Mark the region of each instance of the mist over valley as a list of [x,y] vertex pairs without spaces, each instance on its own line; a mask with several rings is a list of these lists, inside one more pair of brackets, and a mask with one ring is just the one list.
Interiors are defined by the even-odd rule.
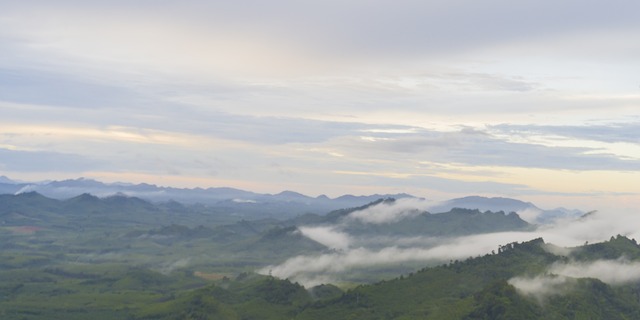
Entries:
[[[278,285],[291,284],[306,303],[321,299],[326,306],[366,288],[400,282],[444,269],[474,266],[477,260],[506,259],[526,242],[547,257],[538,269],[526,271],[515,268],[503,275],[481,276],[482,284],[499,279],[535,308],[542,308],[553,295],[570,296],[581,290],[582,279],[593,279],[613,288],[624,287],[638,282],[640,278],[634,271],[640,251],[636,243],[640,222],[635,216],[624,213],[562,209],[543,210],[531,203],[515,199],[472,196],[436,202],[407,195],[320,197],[314,198],[290,191],[270,196],[226,188],[206,189],[168,189],[150,185],[108,184],[84,179],[38,183],[23,183],[4,178],[1,186],[12,193],[0,195],[0,228],[3,262],[0,274],[7,279],[1,290],[10,295],[0,305],[8,314],[21,315],[27,307],[40,310],[43,317],[51,312],[48,306],[17,302],[19,297],[53,296],[57,299],[73,299],[73,293],[102,288],[97,297],[133,289],[143,302],[145,295],[201,294],[198,288],[219,287],[233,295],[242,287],[282,281]],[[48,280],[53,291],[33,292],[28,287],[42,282],[37,273]],[[600,252],[599,245],[607,246],[626,242],[630,247]],[[134,312],[121,312],[146,319],[144,308],[133,307]],[[297,315],[302,319],[318,305],[310,304]],[[219,297],[236,314],[240,305]],[[327,211],[327,207],[342,205],[347,202],[354,206]],[[317,298],[317,290],[330,290],[326,298]],[[29,270],[33,275],[17,275],[18,270]],[[179,302],[173,298],[162,298],[171,305]],[[107,314],[98,305],[88,309]],[[184,202],[172,200],[177,194]],[[212,196],[206,201],[199,201],[207,195]],[[122,281],[134,281],[125,287]],[[100,197],[82,191],[99,193]],[[103,279],[98,282],[81,279]]]

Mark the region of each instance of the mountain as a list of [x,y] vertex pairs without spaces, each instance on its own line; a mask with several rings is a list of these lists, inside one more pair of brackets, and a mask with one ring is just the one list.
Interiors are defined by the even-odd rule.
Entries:
[[242,253],[244,256],[267,258],[271,260],[284,260],[291,257],[303,254],[315,253],[319,253],[327,249],[323,245],[308,238],[303,236],[301,232],[295,227],[290,226],[288,227],[275,227],[267,231],[262,233],[257,237],[252,238],[246,241],[241,241],[230,246],[234,252]]
[[[325,215],[306,214],[287,220],[267,218],[247,220],[238,218],[225,211],[213,211],[209,208],[195,205],[183,205],[176,202],[154,203],[121,194],[100,198],[86,193],[66,200],[51,199],[34,192],[15,195],[0,195],[0,226],[12,228],[36,228],[47,231],[52,238],[63,237],[69,234],[92,234],[97,247],[105,247],[104,240],[97,240],[108,234],[117,238],[110,239],[112,253],[131,254],[123,246],[138,244],[151,247],[157,246],[161,248],[184,247],[184,251],[215,252],[234,265],[253,266],[257,269],[280,264],[297,256],[307,256],[331,254],[337,249],[344,250],[359,249],[376,251],[395,246],[404,248],[414,246],[425,248],[435,245],[432,240],[423,241],[428,238],[441,237],[448,239],[452,237],[494,232],[528,230],[532,227],[515,213],[493,212],[457,208],[445,213],[433,214],[426,212],[411,211],[411,215],[383,223],[373,223],[353,218],[353,214],[392,208],[399,200],[388,199],[376,201],[364,206],[335,211]],[[406,265],[397,264],[376,270],[368,269],[365,276],[355,273],[349,275],[348,280],[362,283],[375,281],[402,271],[415,270],[416,264]],[[202,257],[203,264],[209,258]],[[81,242],[79,246],[84,247],[85,243]]]
[[333,199],[323,195],[314,198],[292,191],[286,191],[276,194],[261,194],[227,187],[213,188],[196,188],[192,189],[182,188],[163,187],[150,184],[105,183],[90,179],[83,178],[39,183],[9,183],[10,179],[6,178],[7,183],[0,182],[0,194],[16,194],[30,192],[37,192],[47,197],[61,200],[72,198],[85,193],[103,198],[118,194],[142,199],[152,202],[162,202],[175,201],[185,204],[192,204],[199,203],[215,207],[225,212],[249,218],[255,218],[274,217],[282,219],[287,219],[305,213],[317,213],[321,214],[342,208],[357,207],[381,198],[391,197],[400,199],[413,196],[406,194],[378,195],[360,196],[346,195]]
[[[323,315],[331,314],[335,318],[382,319],[386,318],[429,319],[615,319],[638,318],[640,311],[636,281],[629,281],[627,286],[620,284],[607,284],[592,275],[588,277],[567,277],[556,275],[544,275],[555,266],[569,263],[576,255],[560,256],[552,254],[542,239],[536,239],[528,242],[507,244],[498,253],[432,268],[426,268],[414,274],[373,285],[359,287],[328,303],[320,304],[302,312],[298,319],[321,319]],[[622,256],[638,257],[640,247],[632,240],[619,236],[608,242],[576,248],[576,252],[589,252],[588,256],[581,259],[585,268],[587,262],[596,263],[609,252],[616,252],[611,257],[616,260]],[[536,292],[516,283],[515,279],[523,279],[548,290]]]
[[60,201],[45,197],[35,192],[30,192],[17,195],[0,195],[0,225],[5,226],[43,226],[62,225],[66,224],[67,220],[64,216]]
[[5,176],[0,176],[0,194],[13,194],[15,193],[26,186],[28,184],[17,182]]
[[454,208],[477,209],[483,211],[493,211],[516,212],[528,209],[540,209],[531,203],[509,198],[496,197],[490,198],[478,196],[470,196],[466,197],[453,199],[444,202],[436,206],[431,207],[429,211],[436,213],[449,211]]
[[[323,214],[340,209],[359,207],[378,200],[388,198],[399,199],[416,198],[406,193],[392,194],[376,194],[363,196],[343,195],[332,199],[324,195],[312,197],[292,191],[284,191],[277,194],[261,194],[243,190],[225,187],[213,188],[177,188],[157,186],[152,184],[105,183],[84,178],[36,183],[19,183],[3,176],[0,180],[0,194],[15,194],[35,191],[47,197],[61,200],[72,198],[85,193],[103,198],[118,194],[139,198],[156,203],[174,201],[186,204],[194,204],[198,203],[216,207],[220,211],[243,218],[258,219],[268,217],[287,219],[300,215],[310,213]],[[559,208],[551,210],[543,210],[531,203],[509,198],[491,198],[476,196],[469,196],[449,200],[429,208],[428,212],[435,213],[447,212],[454,208],[475,209],[482,211],[503,212],[507,213],[516,212],[527,222],[537,224],[545,224],[561,218],[573,218],[581,216],[584,212]]]
[[[303,208],[314,199],[291,191],[265,197],[280,197],[280,201],[266,204],[244,197],[221,201],[213,205],[179,203],[175,201],[156,202],[122,193],[100,197],[86,193],[63,199],[54,199],[33,191],[0,195],[0,307],[4,319],[84,319],[88,313],[97,319],[518,319],[639,319],[640,312],[640,248],[635,240],[616,235],[610,241],[569,248],[558,248],[539,239],[521,243],[505,243],[487,255],[441,264],[451,259],[447,253],[458,250],[446,245],[455,242],[464,247],[476,238],[458,236],[538,228],[512,212],[457,208],[437,213],[415,208],[416,199],[385,199],[324,214],[301,214],[287,220],[260,213],[261,208]],[[101,186],[95,180],[53,184],[58,189],[72,186]],[[235,203],[255,209],[254,219],[246,219]],[[306,284],[335,283],[307,289],[285,277]],[[141,190],[159,190],[153,185],[126,185]],[[412,259],[431,250],[447,252],[444,256],[428,254],[419,259]],[[489,200],[506,206],[518,204],[511,199]],[[477,251],[470,249],[452,257],[472,255]],[[224,189],[227,195],[236,193],[235,189]],[[590,215],[577,222],[594,218]],[[258,269],[265,275],[253,274]],[[485,200],[474,199],[476,205]]]
[[[1,251],[0,270],[0,307],[5,319],[86,319],[88,314],[97,319],[201,319],[232,320],[241,319],[272,320],[356,319],[371,320],[394,319],[460,320],[483,319],[640,319],[640,285],[637,269],[640,262],[640,248],[635,240],[616,235],[610,241],[560,250],[540,238],[518,243],[508,243],[499,247],[496,253],[426,268],[369,285],[347,286],[321,285],[309,289],[288,280],[247,272],[233,275],[199,271],[192,269],[165,273],[138,266],[88,263],[79,263],[78,259],[62,260],[47,265],[47,259],[61,259],[60,253],[40,252],[36,255],[13,255],[11,249]],[[266,233],[262,237],[295,241],[295,230],[283,228]],[[157,231],[166,235],[181,235],[187,230],[181,226],[170,226]]]
[[323,299],[314,298],[311,293],[315,290],[306,291],[297,284],[267,276],[262,277],[242,275],[236,279],[209,286],[176,298],[148,305],[133,318],[142,319],[165,319],[186,318],[211,319],[292,319],[302,320],[323,319],[570,319],[639,319],[640,315],[638,280],[611,282],[594,273],[589,276],[554,274],[549,272],[569,264],[580,255],[581,266],[601,263],[604,256],[615,260],[625,256],[636,261],[640,255],[640,248],[634,240],[618,236],[607,242],[575,248],[565,256],[553,254],[543,239],[535,239],[527,242],[506,244],[496,253],[421,270],[408,275],[370,285],[359,286],[341,293],[335,291]]
[[345,226],[344,230],[351,235],[360,235],[367,234],[371,236],[399,236],[408,237],[412,236],[435,237],[447,237],[468,235],[494,232],[526,230],[531,229],[531,225],[524,221],[515,213],[506,214],[502,212],[481,211],[468,209],[454,208],[449,211],[438,214],[432,214],[425,212],[393,222],[383,224],[375,225],[358,221],[352,221]]
[[19,183],[12,180],[5,176],[0,176],[0,184],[17,184]]
[[124,227],[144,226],[148,227],[169,225],[175,223],[196,225],[203,224],[219,224],[219,221],[228,221],[231,219],[212,214],[211,209],[192,210],[186,207],[181,211],[175,205],[167,206],[160,204],[155,204],[139,198],[118,194],[104,198],[100,198],[86,193],[66,200],[61,200],[49,198],[36,192],[28,192],[15,195],[8,194],[0,195],[0,226],[32,226],[63,230],[72,229],[97,228],[116,229]]
[[467,196],[469,197],[458,198],[449,200],[429,208],[429,211],[433,213],[446,212],[454,208],[475,209],[482,211],[490,211],[495,212],[502,211],[507,213],[514,212],[518,213],[521,217],[531,223],[543,224],[548,223],[560,218],[577,218],[585,213],[578,210],[570,210],[563,208],[559,208],[551,210],[543,210],[531,203],[509,198],[497,197],[488,198],[479,196]]
[[[400,200],[386,198],[378,200],[359,207],[336,210],[323,216],[315,215],[303,215],[287,221],[298,226],[320,226],[331,227],[354,236],[376,237],[381,236],[410,237],[414,236],[431,237],[446,237],[506,231],[529,230],[534,226],[521,219],[519,215],[502,211],[481,211],[477,209],[466,209],[454,207],[445,212],[434,214],[398,204],[398,209],[393,208]],[[376,220],[385,215],[387,220]]]

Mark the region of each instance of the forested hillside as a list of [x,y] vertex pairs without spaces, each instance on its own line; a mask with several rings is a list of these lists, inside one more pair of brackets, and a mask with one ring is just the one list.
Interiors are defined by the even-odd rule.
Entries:
[[267,275],[244,273],[234,277],[186,271],[165,274],[143,268],[129,268],[79,264],[56,267],[38,268],[51,258],[45,254],[23,258],[13,257],[3,254],[0,311],[4,319],[85,319],[89,315],[95,319],[403,319],[637,319],[640,315],[640,275],[628,273],[624,279],[610,279],[602,269],[600,273],[582,274],[571,271],[571,266],[578,264],[586,271],[596,264],[613,264],[635,268],[639,268],[640,248],[634,240],[618,236],[606,242],[565,249],[559,248],[538,239],[522,243],[510,243],[495,249],[495,253],[427,268],[389,280],[348,288],[325,285],[309,288]]

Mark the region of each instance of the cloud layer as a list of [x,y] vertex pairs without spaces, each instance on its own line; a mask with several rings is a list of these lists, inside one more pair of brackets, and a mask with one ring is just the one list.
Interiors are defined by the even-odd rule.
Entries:
[[424,213],[428,205],[424,200],[413,198],[406,198],[404,199],[399,199],[392,202],[383,202],[377,205],[368,207],[367,208],[350,213],[347,217],[348,220],[357,221],[370,224],[382,224],[396,222],[406,218],[413,217],[418,215]]
[[[290,258],[281,264],[263,268],[260,272],[297,281],[307,286],[319,284],[324,281],[338,282],[347,278],[349,272],[375,267],[398,266],[407,263],[418,263],[424,265],[431,265],[483,255],[498,251],[499,246],[509,243],[526,241],[541,237],[547,242],[559,247],[571,247],[608,240],[613,235],[619,234],[631,237],[640,237],[640,219],[637,215],[619,212],[600,213],[596,212],[580,218],[571,217],[559,219],[530,231],[488,233],[456,237],[387,236],[383,238],[374,231],[367,233],[347,233],[350,224],[363,222],[377,228],[384,228],[384,224],[412,218],[414,212],[420,212],[415,205],[423,209],[426,205],[424,201],[407,200],[393,202],[384,202],[361,211],[355,211],[333,224],[301,228],[302,234],[325,245],[330,250],[321,254],[302,255]],[[559,292],[559,288],[567,285],[565,278],[594,277],[608,283],[616,284],[636,279],[640,276],[638,265],[624,260],[591,262],[554,265],[547,271],[555,277],[527,278],[516,278],[511,281],[514,286],[541,299],[549,294]]]
[[571,291],[576,278],[590,278],[597,279],[611,285],[620,285],[640,280],[640,263],[629,261],[623,258],[616,260],[599,260],[591,262],[582,262],[556,263],[548,268],[544,275],[533,277],[516,277],[509,280],[509,283],[515,287],[522,294],[533,297],[541,303],[553,295],[565,294]]

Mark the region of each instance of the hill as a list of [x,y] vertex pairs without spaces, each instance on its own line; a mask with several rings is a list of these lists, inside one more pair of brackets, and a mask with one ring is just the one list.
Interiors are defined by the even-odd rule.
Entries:
[[96,227],[116,228],[123,227],[130,227],[140,225],[156,225],[174,222],[176,218],[169,209],[159,205],[155,205],[139,198],[122,195],[116,195],[105,198],[100,198],[87,194],[82,194],[76,197],[65,200],[59,200],[46,197],[36,192],[27,192],[14,195],[0,195],[0,224],[7,226],[18,226],[29,225],[48,228],[77,229]]
[[[35,192],[25,192],[15,195],[0,195],[0,313],[6,319],[85,319],[88,313],[97,319],[174,319],[178,318],[251,319],[565,319],[585,318],[638,319],[640,290],[640,250],[636,241],[618,235],[609,241],[570,248],[558,248],[540,239],[496,245],[507,235],[518,235],[519,239],[533,239],[533,229],[552,230],[527,223],[518,214],[457,208],[439,214],[421,210],[414,199],[383,199],[361,206],[333,211],[325,215],[307,214],[286,220],[267,217],[249,220],[204,205],[182,204],[174,201],[154,203],[140,198],[119,194],[101,198],[86,193],[64,200],[52,199]],[[572,222],[578,230],[585,230],[615,217],[594,213]],[[291,199],[301,198],[299,194],[285,193]]]
[[585,213],[578,210],[571,210],[563,208],[558,208],[550,210],[545,210],[541,209],[532,203],[509,198],[497,197],[492,198],[476,196],[468,196],[466,197],[452,199],[430,207],[429,211],[433,213],[446,212],[455,208],[474,209],[482,211],[491,211],[495,212],[502,211],[508,213],[515,212],[528,222],[539,224],[549,223],[558,218],[575,218],[580,216]]
[[[436,267],[423,269],[415,273],[370,285],[359,286],[333,297],[315,300],[298,285],[268,277],[258,280],[252,284],[216,285],[195,291],[184,297],[163,303],[162,307],[149,306],[148,310],[163,310],[152,314],[139,314],[141,319],[171,319],[189,312],[198,313],[198,319],[385,319],[637,319],[640,315],[638,279],[614,283],[594,277],[571,276],[566,274],[551,274],[548,270],[558,270],[559,266],[571,264],[574,258],[596,263],[613,252],[632,257],[640,256],[640,247],[632,240],[619,236],[608,242],[575,248],[574,252],[566,256],[560,256],[550,253],[549,246],[541,239],[520,243],[511,243],[501,247],[498,253],[451,263]],[[542,282],[540,289],[549,289],[536,291],[522,283],[527,280]],[[544,281],[554,282],[554,286],[545,287]]]

